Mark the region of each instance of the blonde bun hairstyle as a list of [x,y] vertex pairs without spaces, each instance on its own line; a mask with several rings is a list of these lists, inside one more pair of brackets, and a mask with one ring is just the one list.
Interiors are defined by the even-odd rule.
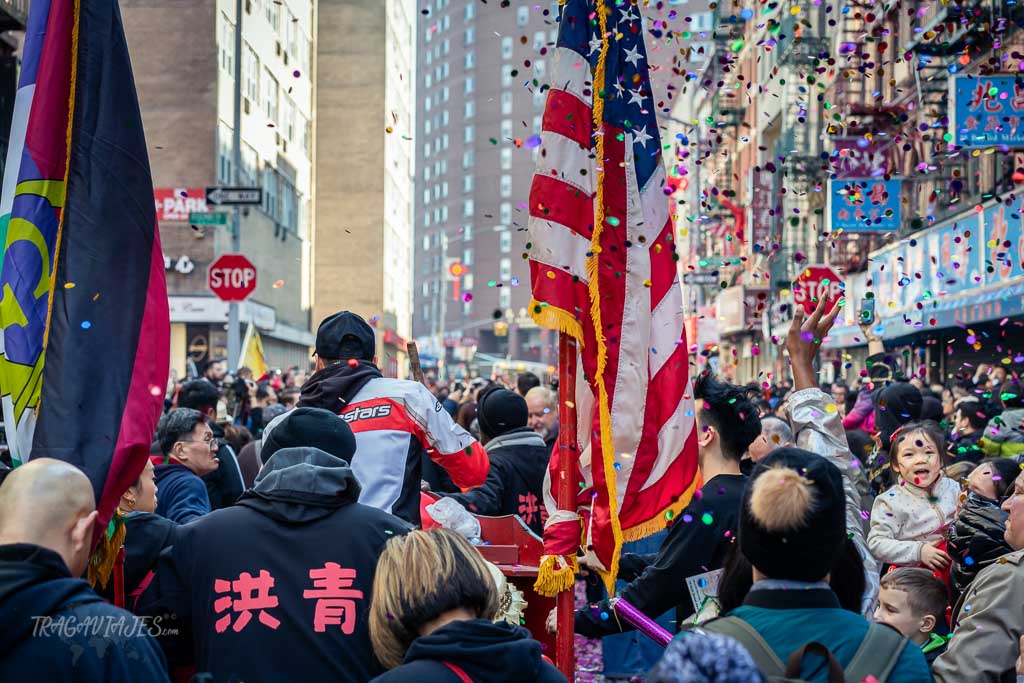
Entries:
[[793,531],[805,526],[812,511],[815,497],[814,483],[795,470],[784,466],[776,466],[763,473],[754,480],[749,501],[751,515],[768,532],[780,532]]

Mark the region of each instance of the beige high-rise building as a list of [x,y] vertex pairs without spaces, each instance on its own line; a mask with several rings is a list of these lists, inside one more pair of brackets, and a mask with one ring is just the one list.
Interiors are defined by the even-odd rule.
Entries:
[[351,310],[367,318],[378,329],[378,358],[384,374],[401,375],[405,372],[405,340],[411,336],[413,141],[414,132],[415,46],[416,7],[413,0],[319,0],[317,12],[317,91],[315,107],[315,208],[313,325],[337,310]]

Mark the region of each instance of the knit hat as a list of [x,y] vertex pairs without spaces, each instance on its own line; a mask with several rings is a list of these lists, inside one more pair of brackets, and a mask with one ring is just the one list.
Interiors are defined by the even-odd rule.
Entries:
[[829,572],[843,548],[846,536],[845,499],[841,474],[837,467],[821,456],[798,448],[778,448],[758,462],[744,491],[739,528],[740,551],[757,569],[770,578],[813,582],[822,580]]
[[749,653],[735,639],[716,633],[705,633],[683,632],[668,645],[661,659],[645,678],[650,683],[760,683],[765,680]]
[[505,389],[495,388],[482,393],[478,399],[477,418],[482,432],[487,436],[493,438],[515,429],[527,426],[529,417],[528,409],[525,399],[521,396]]
[[880,391],[877,396],[874,409],[875,423],[881,437],[883,449],[889,450],[892,436],[898,428],[909,422],[921,419],[923,398],[919,390],[911,384],[902,382],[891,384]]
[[263,436],[263,444],[260,456],[264,463],[277,451],[284,448],[303,447],[317,448],[349,463],[356,449],[356,441],[350,428],[344,420],[329,411],[320,408],[300,407],[278,417],[266,426]]

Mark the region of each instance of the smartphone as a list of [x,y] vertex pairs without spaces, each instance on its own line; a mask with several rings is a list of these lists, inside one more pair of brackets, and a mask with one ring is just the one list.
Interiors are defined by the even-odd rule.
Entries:
[[860,319],[860,324],[870,324],[874,322],[875,318],[875,300],[873,294],[869,293],[861,300]]

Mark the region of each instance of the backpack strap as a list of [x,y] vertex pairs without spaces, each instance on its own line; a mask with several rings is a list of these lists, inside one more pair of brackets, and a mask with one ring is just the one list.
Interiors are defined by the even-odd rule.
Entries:
[[787,661],[785,673],[786,680],[796,680],[800,679],[803,666],[803,660],[806,653],[811,652],[822,656],[828,664],[828,683],[844,683],[844,670],[830,650],[818,641],[811,641],[799,648],[790,655]]
[[701,625],[698,629],[731,637],[739,642],[749,653],[760,671],[769,679],[783,677],[785,669],[784,664],[757,631],[745,621],[737,617],[729,617],[716,618]]
[[447,661],[441,662],[447,667],[460,679],[461,683],[473,683],[472,679],[468,675],[463,669],[452,663]]
[[871,675],[880,683],[885,683],[893,671],[908,641],[894,628],[872,621],[865,636],[853,657],[844,670],[846,683],[860,683]]

